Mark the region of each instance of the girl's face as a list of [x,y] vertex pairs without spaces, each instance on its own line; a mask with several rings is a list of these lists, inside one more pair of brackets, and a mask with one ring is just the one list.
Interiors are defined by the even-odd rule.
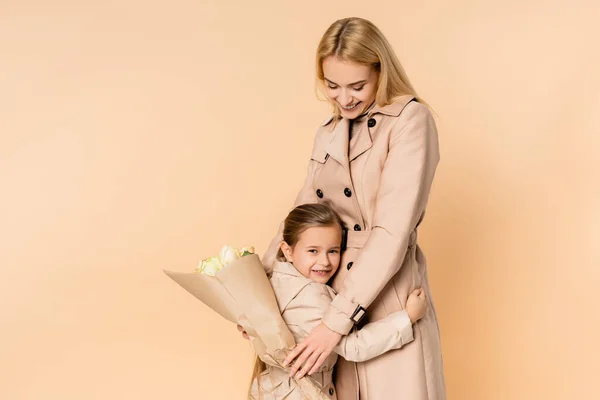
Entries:
[[297,243],[292,248],[284,241],[281,246],[282,251],[288,262],[293,263],[294,267],[304,276],[316,282],[326,284],[335,273],[339,267],[340,259],[340,248],[342,237],[340,226],[323,226],[321,227],[312,227],[307,229],[299,235]]
[[350,119],[354,119],[361,115],[375,101],[379,74],[371,67],[348,61],[343,61],[330,55],[323,62],[323,69],[325,84],[325,91],[330,101],[338,105],[344,118]]

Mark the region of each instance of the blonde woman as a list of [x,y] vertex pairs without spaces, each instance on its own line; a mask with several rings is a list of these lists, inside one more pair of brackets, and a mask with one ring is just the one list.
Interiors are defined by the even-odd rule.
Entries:
[[[354,363],[341,359],[336,366],[335,384],[339,400],[370,399],[442,400],[446,398],[439,329],[428,281],[425,256],[417,244],[417,229],[423,218],[439,155],[436,126],[428,108],[415,92],[389,43],[377,27],[367,20],[356,18],[346,18],[334,22],[322,37],[317,50],[317,76],[319,85],[333,108],[333,113],[317,131],[305,181],[294,205],[317,202],[329,204],[341,217],[346,227],[341,265],[337,273],[330,283],[337,294],[325,312],[321,322],[294,350],[288,357],[291,373],[300,376],[317,371],[343,336],[361,327],[364,323],[377,321],[406,308],[406,300],[415,288],[424,287],[429,304],[427,314],[413,326],[414,341],[400,349],[391,351],[369,361]],[[263,258],[267,272],[271,270],[282,241],[281,228]]]

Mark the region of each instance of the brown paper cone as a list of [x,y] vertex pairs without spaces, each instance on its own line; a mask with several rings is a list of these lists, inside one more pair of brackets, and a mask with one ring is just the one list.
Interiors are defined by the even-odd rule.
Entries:
[[[277,302],[271,285],[258,255],[252,254],[236,260],[217,272],[214,277],[198,273],[183,273],[164,270],[167,275],[190,293],[230,322],[242,325],[251,338],[251,342],[257,355],[267,364],[280,367],[286,356],[295,345],[294,338],[281,316]],[[326,399],[329,398],[319,390],[313,381],[306,377],[296,381],[303,395],[308,399]]]

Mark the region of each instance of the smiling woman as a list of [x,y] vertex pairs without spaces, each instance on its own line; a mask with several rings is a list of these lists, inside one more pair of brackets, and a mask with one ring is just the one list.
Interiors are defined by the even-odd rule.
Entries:
[[374,103],[376,96],[377,88],[377,84],[379,73],[371,67],[344,60],[333,56],[329,56],[323,62],[324,79],[326,83],[325,89],[327,96],[339,106],[343,118],[354,119],[368,110]]
[[[436,125],[426,105],[417,95],[390,45],[379,29],[369,21],[359,18],[346,18],[332,23],[323,36],[317,49],[317,78],[320,87],[333,108],[333,114],[317,132],[305,182],[296,199],[296,204],[323,203],[330,205],[340,216],[344,225],[344,247],[341,257],[341,266],[330,281],[336,294],[324,313],[322,320],[286,358],[284,365],[291,362],[290,375],[301,377],[318,371],[344,335],[361,332],[364,321],[378,322],[408,308],[409,295],[422,286],[428,301],[426,317],[416,322],[414,341],[401,350],[390,351],[372,360],[340,360],[335,368],[336,391],[339,399],[386,399],[392,393],[402,392],[404,398],[415,400],[442,400],[446,397],[438,322],[431,298],[424,254],[417,244],[417,228],[423,219],[439,156]],[[281,231],[273,240],[262,261],[269,272],[273,269],[276,254],[286,234]],[[311,276],[317,274],[312,266],[318,262],[328,266],[336,256],[308,254],[306,272]],[[314,234],[307,231],[305,241]],[[290,252],[294,260],[300,255]]]

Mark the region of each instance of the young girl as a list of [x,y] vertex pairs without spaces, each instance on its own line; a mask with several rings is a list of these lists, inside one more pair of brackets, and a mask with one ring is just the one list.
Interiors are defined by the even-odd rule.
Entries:
[[[283,240],[270,278],[282,315],[297,343],[302,341],[320,322],[326,309],[337,294],[327,283],[336,272],[340,263],[343,223],[339,216],[326,204],[306,204],[297,207],[290,212],[284,222]],[[412,292],[408,298],[405,310],[393,313],[381,320],[367,324],[359,330],[355,330],[343,338],[324,362],[317,372],[310,376],[326,396],[337,400],[336,392],[332,380],[333,367],[339,355],[350,361],[359,362],[374,358],[390,350],[397,349],[413,340],[412,324],[424,316],[427,309],[425,294],[421,288]],[[258,358],[250,391],[250,398],[267,400],[284,398],[289,400],[302,399],[294,380],[286,370],[264,365]]]

